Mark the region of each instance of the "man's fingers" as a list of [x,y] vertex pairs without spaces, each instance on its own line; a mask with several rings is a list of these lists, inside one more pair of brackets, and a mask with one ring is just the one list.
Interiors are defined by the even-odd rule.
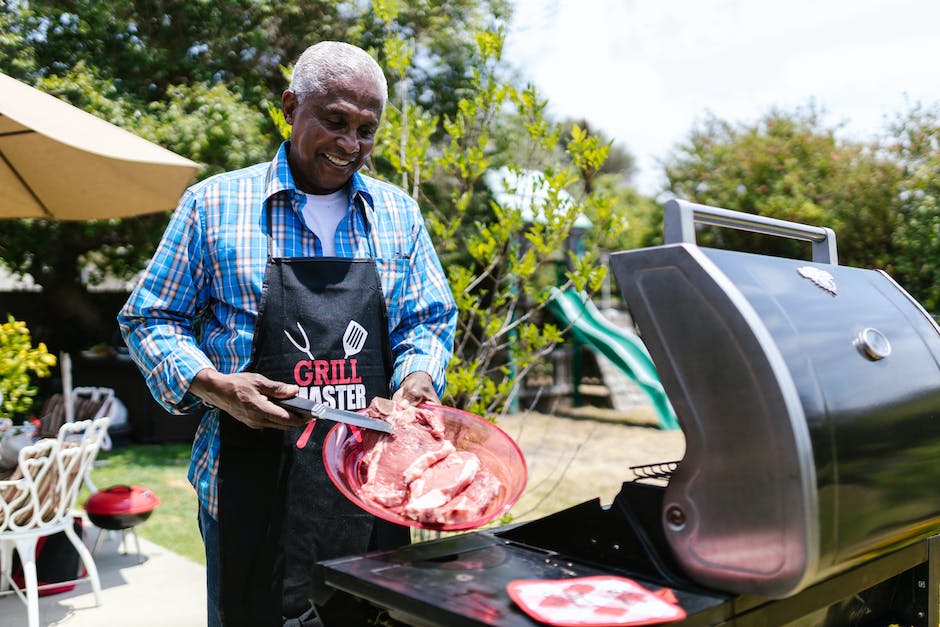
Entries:
[[311,416],[304,416],[281,406],[271,400],[273,398],[283,398],[284,388],[287,388],[287,397],[295,397],[296,391],[292,395],[289,384],[283,384],[280,394],[277,392],[279,384],[274,385],[270,387],[266,386],[264,390],[258,389],[258,396],[250,403],[243,406],[245,411],[238,419],[254,429],[269,428],[284,430],[302,426],[308,422]]
[[299,393],[299,389],[298,385],[275,381],[266,380],[264,385],[259,390],[264,394],[276,398],[291,398],[295,396]]
[[425,402],[429,402],[440,403],[439,399],[433,385],[430,375],[424,372],[419,371],[410,374],[405,378],[400,387],[396,392],[393,398],[406,400],[415,405]]
[[277,428],[289,428],[302,425],[309,421],[310,417],[283,407],[265,398],[264,407],[268,416],[272,418],[272,421]]

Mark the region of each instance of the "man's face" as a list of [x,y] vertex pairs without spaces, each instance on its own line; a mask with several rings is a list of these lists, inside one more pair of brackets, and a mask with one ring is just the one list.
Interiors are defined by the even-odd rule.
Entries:
[[382,113],[382,96],[374,82],[363,76],[352,79],[335,81],[326,94],[307,93],[302,104],[298,104],[296,95],[290,90],[284,92],[282,102],[286,120],[292,125],[289,161],[294,179],[299,189],[311,194],[327,194],[342,188],[355,172],[361,167],[372,150],[375,135]]

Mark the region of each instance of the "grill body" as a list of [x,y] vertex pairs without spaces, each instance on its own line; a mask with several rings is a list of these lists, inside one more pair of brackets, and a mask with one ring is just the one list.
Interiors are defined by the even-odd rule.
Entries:
[[[634,579],[650,590],[668,586],[688,615],[682,626],[882,627],[892,623],[934,627],[940,618],[940,328],[904,290],[882,272],[839,266],[833,231],[671,200],[665,208],[665,246],[613,254],[611,266],[677,415],[687,443],[682,461],[658,460],[627,478],[611,506],[601,506],[597,498],[537,520],[417,544],[399,549],[321,563],[324,579],[338,594],[320,615],[327,627],[344,624],[346,604],[370,604],[388,624],[416,626],[535,626],[508,597],[505,586],[518,579],[559,579],[610,573]],[[758,231],[812,242],[813,261],[807,262],[695,246],[695,223]]]
[[[940,333],[932,319],[889,276],[877,271],[708,249],[682,243],[615,254],[610,262],[685,433],[687,453],[666,487],[662,518],[668,541],[685,571],[702,584],[724,590],[775,597],[787,596],[837,571],[934,533],[940,526],[940,491],[934,490],[940,436]],[[826,277],[824,287],[805,275]]]

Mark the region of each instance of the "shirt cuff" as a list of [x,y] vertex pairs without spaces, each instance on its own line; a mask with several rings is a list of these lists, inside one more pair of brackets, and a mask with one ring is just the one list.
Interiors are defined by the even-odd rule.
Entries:
[[153,390],[159,390],[158,400],[162,406],[170,412],[179,414],[191,411],[202,404],[202,399],[195,395],[188,392],[189,387],[196,374],[206,368],[216,368],[203,352],[194,347],[181,347],[178,351],[158,364],[147,379],[148,386]]
[[405,378],[409,375],[415,372],[426,372],[430,375],[436,391],[439,397],[443,396],[446,386],[446,378],[444,370],[439,366],[439,361],[426,355],[408,355],[399,359],[395,366],[392,376],[391,385],[393,391],[398,389]]

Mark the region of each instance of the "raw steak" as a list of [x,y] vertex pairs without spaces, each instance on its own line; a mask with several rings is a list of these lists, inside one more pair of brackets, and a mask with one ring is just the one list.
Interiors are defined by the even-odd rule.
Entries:
[[373,417],[385,420],[395,427],[394,436],[370,430],[362,431],[363,464],[365,468],[365,479],[360,490],[360,498],[388,509],[396,514],[422,523],[453,524],[479,518],[499,494],[501,482],[483,467],[477,455],[468,451],[457,451],[452,443],[446,439],[444,425],[439,416],[431,411],[376,398],[365,413]]
[[432,466],[418,478],[414,479],[409,485],[409,499],[405,506],[404,513],[410,518],[417,520],[424,520],[428,513],[445,504],[462,491],[472,482],[480,469],[480,460],[475,454],[467,452],[454,452]]
[[485,469],[481,469],[470,484],[454,498],[437,508],[421,511],[410,517],[422,523],[453,524],[476,519],[484,514],[492,501],[497,497],[502,484],[494,475]]
[[387,436],[375,431],[365,432],[363,440],[364,455],[362,461],[366,468],[366,479],[361,488],[360,496],[388,508],[402,505],[408,496],[408,484],[436,461],[442,459],[455,450],[453,444],[445,439],[443,425],[433,413],[412,407],[404,407],[385,416],[373,416],[385,419],[396,428],[395,436]]

